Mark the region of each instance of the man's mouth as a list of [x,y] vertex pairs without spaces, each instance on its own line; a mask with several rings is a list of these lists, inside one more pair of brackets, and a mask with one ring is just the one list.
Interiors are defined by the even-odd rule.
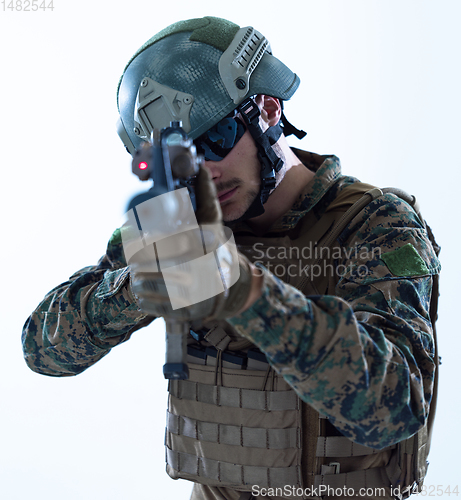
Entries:
[[218,193],[218,201],[221,203],[231,198],[235,193],[237,189],[237,187],[231,188],[233,189],[223,191],[220,193]]

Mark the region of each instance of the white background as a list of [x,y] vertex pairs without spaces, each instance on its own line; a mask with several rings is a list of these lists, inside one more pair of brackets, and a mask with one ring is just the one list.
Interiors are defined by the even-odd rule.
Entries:
[[460,160],[458,150],[460,134],[460,34],[461,2],[454,0],[323,0],[243,2],[134,0],[126,1],[54,0],[54,10],[32,12],[0,10],[1,210],[1,298],[2,344],[0,364],[0,498],[7,500],[106,500],[188,498],[191,486],[188,482],[171,480],[165,475],[163,443],[166,400],[162,372],[164,343],[162,324],[137,332],[131,341],[117,348],[102,361],[76,378],[48,378],[29,371],[22,358],[20,336],[23,323],[45,294],[81,267],[95,263],[105,250],[107,240],[119,222],[131,195],[146,188],[130,172],[130,160],[115,132],[117,83],[126,62],[141,44],[160,29],[180,19],[213,15],[227,18],[243,26],[252,25],[270,40],[274,54],[301,76],[301,86],[285,110],[289,120],[309,133],[306,138],[293,144],[318,153],[334,153],[341,158],[344,172],[379,186],[398,186],[416,195],[441,245],[444,270],[439,324],[440,350],[443,357],[439,405],[427,484],[437,496],[437,485],[454,488],[460,482],[459,326],[456,281],[458,277]]

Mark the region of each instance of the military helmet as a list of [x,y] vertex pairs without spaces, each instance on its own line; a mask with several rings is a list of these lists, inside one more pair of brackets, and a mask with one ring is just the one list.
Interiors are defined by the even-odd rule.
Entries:
[[120,117],[118,124],[118,133],[131,155],[139,148],[142,141],[148,139],[153,128],[161,129],[168,126],[171,121],[181,121],[184,129],[191,139],[195,139],[219,122],[249,97],[259,94],[269,95],[284,100],[290,99],[300,84],[298,76],[272,55],[269,43],[263,35],[251,27],[241,28],[232,22],[214,17],[206,17],[177,22],[156,34],[137,51],[126,66],[118,87],[117,98]]

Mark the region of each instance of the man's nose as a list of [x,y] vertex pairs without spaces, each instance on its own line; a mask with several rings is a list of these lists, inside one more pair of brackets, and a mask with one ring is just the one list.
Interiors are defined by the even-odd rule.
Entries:
[[204,162],[204,166],[208,169],[211,175],[213,181],[217,182],[221,177],[222,175],[222,170],[219,165],[219,162],[217,162],[209,160],[205,160]]

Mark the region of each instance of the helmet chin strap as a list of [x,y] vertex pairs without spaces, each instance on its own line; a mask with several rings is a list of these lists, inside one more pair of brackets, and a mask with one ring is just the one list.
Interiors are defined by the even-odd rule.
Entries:
[[258,156],[261,166],[261,182],[259,194],[252,203],[246,212],[238,219],[231,223],[243,221],[263,214],[265,210],[263,206],[272,190],[276,187],[276,174],[283,166],[283,160],[277,156],[272,147],[279,139],[283,131],[280,124],[270,127],[264,132],[259,125],[260,109],[252,98],[248,98],[238,108],[238,109],[250,133],[254,140],[258,150]]
[[[282,111],[281,121],[277,124],[268,128],[264,133],[259,124],[260,111],[255,101],[250,97],[237,107],[258,149],[258,156],[261,166],[261,183],[259,193],[245,213],[239,218],[230,223],[235,223],[244,221],[263,214],[265,210],[263,205],[267,201],[270,194],[275,188],[276,184],[276,173],[280,171],[283,166],[283,160],[277,156],[272,147],[279,139],[282,134],[289,135],[294,134],[298,139],[302,139],[306,134],[306,132],[299,130],[288,122]],[[283,110],[283,101],[281,101],[282,105]]]

